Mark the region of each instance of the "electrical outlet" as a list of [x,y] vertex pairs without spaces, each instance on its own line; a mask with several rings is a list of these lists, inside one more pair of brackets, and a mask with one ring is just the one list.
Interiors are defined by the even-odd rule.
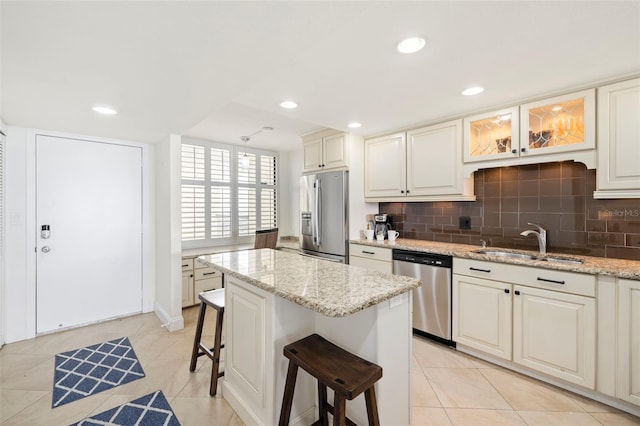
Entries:
[[459,219],[459,229],[471,229],[471,218],[468,216],[460,216]]

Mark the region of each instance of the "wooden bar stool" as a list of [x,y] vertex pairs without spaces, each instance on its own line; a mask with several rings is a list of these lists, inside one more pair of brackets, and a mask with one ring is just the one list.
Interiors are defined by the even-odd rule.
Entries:
[[[314,425],[328,426],[328,413],[333,414],[333,426],[356,425],[350,419],[346,418],[345,409],[345,400],[352,400],[364,391],[369,425],[379,426],[379,420],[374,385],[382,376],[382,368],[351,353],[329,342],[318,334],[314,334],[283,347],[284,355],[290,360],[287,375],[279,425],[284,426],[289,424],[298,366],[317,379],[318,391],[319,420]],[[327,386],[334,391],[334,406],[330,405],[327,401]]]
[[[224,376],[224,372],[219,372],[220,362],[220,355],[221,349],[225,347],[221,342],[225,300],[225,289],[218,289],[200,293],[198,297],[201,301],[190,365],[190,371],[194,373],[196,366],[198,357],[205,355],[209,357],[212,361],[212,368],[209,395],[214,397],[217,392],[217,386],[218,378]],[[205,313],[208,305],[217,311],[214,346],[210,349],[201,342]]]

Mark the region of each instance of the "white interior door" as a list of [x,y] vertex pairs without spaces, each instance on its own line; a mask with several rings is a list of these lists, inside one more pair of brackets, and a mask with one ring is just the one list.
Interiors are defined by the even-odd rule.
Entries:
[[[37,287],[36,292],[38,333],[92,322],[141,311],[142,305],[142,149],[136,147],[38,135],[36,141],[36,165]],[[41,231],[44,225],[49,225],[50,238],[43,238]]]

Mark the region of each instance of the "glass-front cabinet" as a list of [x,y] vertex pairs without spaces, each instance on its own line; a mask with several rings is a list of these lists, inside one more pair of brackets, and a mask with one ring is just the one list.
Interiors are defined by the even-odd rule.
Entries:
[[519,122],[518,107],[511,108],[473,116],[469,117],[464,120],[464,135],[465,147],[464,152],[465,162],[483,161],[491,159],[511,158],[518,153]]
[[525,104],[511,108],[473,116],[464,119],[464,163],[510,159],[516,160],[526,156],[545,155],[565,152],[595,149],[595,88],[575,93],[559,96]]
[[521,106],[520,155],[530,155],[595,148],[595,88],[584,91],[556,97],[526,104]]

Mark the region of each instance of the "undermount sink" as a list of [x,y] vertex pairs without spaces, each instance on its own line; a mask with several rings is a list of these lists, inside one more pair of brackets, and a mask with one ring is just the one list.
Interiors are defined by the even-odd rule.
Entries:
[[533,260],[538,259],[532,255],[519,253],[502,251],[498,250],[485,250],[481,250],[475,251],[475,253],[493,256],[500,257],[523,259]]
[[521,253],[498,250],[491,250],[483,249],[475,251],[475,253],[480,254],[498,257],[513,258],[517,259],[532,260],[543,261],[553,263],[576,264],[580,264],[584,263],[583,260],[575,258],[568,257],[550,256],[538,257],[533,255]]
[[583,264],[584,262],[583,260],[575,258],[565,257],[554,257],[548,256],[546,257],[537,259],[537,260],[550,262],[555,263],[576,264]]

